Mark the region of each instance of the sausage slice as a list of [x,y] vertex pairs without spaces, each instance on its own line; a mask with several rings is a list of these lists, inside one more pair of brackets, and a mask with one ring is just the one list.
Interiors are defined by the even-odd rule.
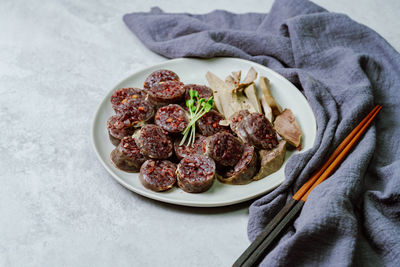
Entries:
[[149,89],[155,85],[161,83],[159,82],[174,81],[180,81],[180,79],[178,75],[174,72],[170,70],[157,70],[150,74],[146,79],[144,83],[144,88],[148,90]]
[[110,156],[111,160],[115,167],[124,171],[129,172],[138,172],[141,166],[147,159],[141,152],[132,136],[125,136],[121,141],[117,147],[112,151]]
[[253,146],[244,143],[244,151],[240,159],[233,168],[231,167],[220,172],[217,176],[218,180],[224,183],[240,185],[241,184],[246,184],[252,181],[252,179],[257,172],[258,164],[258,159],[257,154]]
[[212,186],[215,176],[215,169],[216,167],[214,161],[208,157],[204,155],[197,154],[188,156],[182,159],[178,165],[177,170],[177,176],[178,186],[183,190],[190,193],[200,193],[208,190]]
[[148,90],[148,101],[155,106],[159,107],[170,104],[182,102],[185,91],[184,87],[182,82],[176,81],[165,81],[167,82],[162,82],[155,85]]
[[118,114],[109,118],[107,122],[107,127],[109,135],[110,140],[113,145],[117,146],[120,142],[125,136],[131,135],[134,133],[134,129],[132,126],[131,121],[127,117],[122,114]]
[[148,124],[143,127],[134,134],[135,140],[142,154],[151,158],[156,159],[167,159],[172,155],[173,147],[172,143],[170,139],[167,135],[165,131],[160,127],[152,124]]
[[157,160],[149,159],[141,166],[140,170],[139,179],[144,186],[149,189],[157,192],[162,191],[168,190],[168,189],[172,188],[176,181],[176,165],[168,160]]
[[111,96],[110,100],[113,108],[118,113],[120,109],[119,106],[131,100],[135,100],[144,99],[146,98],[147,94],[144,90],[137,88],[121,88],[114,91],[114,92]]
[[120,114],[130,121],[133,127],[139,127],[143,126],[146,122],[150,121],[154,116],[155,112],[154,108],[147,100],[143,99],[131,99],[126,102],[121,104],[116,108],[117,110],[117,114]]
[[180,106],[176,104],[171,104],[166,106],[159,108],[155,116],[155,124],[159,126],[165,130],[171,133],[177,133],[181,132],[185,130],[189,122],[187,115],[184,109]]
[[250,113],[248,110],[241,110],[237,112],[236,112],[229,118],[231,130],[239,136],[240,136],[238,133],[238,126],[243,119],[247,116],[251,114]]
[[278,142],[276,133],[273,128],[272,124],[267,120],[263,114],[259,113],[252,113],[247,116],[242,120],[238,126],[238,132],[242,135],[239,135],[245,143],[246,142],[252,145],[259,149],[265,149],[270,150],[277,146]]
[[226,132],[220,132],[207,138],[206,142],[206,154],[216,161],[216,163],[223,166],[234,166],[238,162],[242,155],[243,151],[243,144],[235,137],[231,134]]
[[220,121],[225,119],[223,115],[218,112],[214,110],[210,110],[210,111],[203,115],[196,123],[199,130],[202,135],[206,136],[210,136],[216,133],[223,131],[229,131],[229,127],[220,125],[219,123]]
[[186,144],[180,145],[181,139],[179,139],[175,140],[174,144],[174,148],[175,154],[179,160],[180,160],[185,157],[194,154],[203,154],[203,148],[205,144],[206,137],[202,135],[196,135],[194,144],[192,144],[188,146]]
[[198,92],[199,96],[199,100],[201,98],[205,98],[206,102],[212,95],[213,97],[213,94],[212,89],[204,85],[190,84],[188,84],[184,86],[185,90],[185,100],[189,100],[190,98],[189,92],[190,90],[194,90]]

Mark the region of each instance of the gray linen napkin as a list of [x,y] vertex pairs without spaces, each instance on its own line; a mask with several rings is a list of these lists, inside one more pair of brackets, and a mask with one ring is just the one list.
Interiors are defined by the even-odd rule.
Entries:
[[280,0],[275,2],[269,14],[234,14],[219,10],[203,15],[165,13],[155,7],[148,13],[133,13],[125,15],[123,19],[128,27],[150,49],[169,58],[184,57],[208,57],[224,56],[239,57],[260,63],[279,72],[291,81],[304,93],[313,109],[318,127],[316,140],[312,149],[290,158],[285,170],[286,179],[277,189],[257,200],[251,205],[248,227],[248,238],[252,241],[263,228],[310,175],[329,155],[332,151],[369,111],[376,103],[384,106],[375,123],[336,172],[311,193],[299,217],[262,262],[262,266],[380,266],[400,266],[400,105],[400,56],[385,40],[374,31],[342,14],[331,13],[306,0]]

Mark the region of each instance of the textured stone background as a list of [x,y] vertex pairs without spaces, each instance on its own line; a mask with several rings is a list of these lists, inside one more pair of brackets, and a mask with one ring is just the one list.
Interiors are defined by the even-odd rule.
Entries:
[[[246,231],[249,202],[230,207],[206,209],[180,207],[149,200],[128,191],[112,179],[98,162],[90,144],[90,131],[93,115],[97,106],[112,86],[131,73],[166,59],[148,51],[122,23],[122,14],[134,11],[148,11],[150,7],[158,5],[166,11],[201,13],[223,8],[234,12],[269,11],[272,0],[242,1],[208,0],[200,1],[118,1],[114,0],[88,1],[73,0],[41,1],[0,0],[0,128],[2,133],[0,141],[0,266],[229,266],[248,245]],[[332,11],[345,13],[354,19],[371,27],[384,37],[399,51],[400,41],[398,13],[400,9],[400,1],[373,1],[320,0],[315,2]]]

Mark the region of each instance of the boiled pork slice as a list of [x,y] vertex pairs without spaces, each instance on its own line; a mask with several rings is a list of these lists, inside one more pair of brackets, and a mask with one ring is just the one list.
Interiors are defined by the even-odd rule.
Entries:
[[281,114],[277,116],[274,122],[274,128],[277,133],[285,140],[294,147],[299,148],[300,146],[302,133],[300,128],[291,110],[289,109],[285,109]]
[[286,146],[287,142],[284,140],[280,140],[278,146],[271,150],[260,150],[259,154],[261,163],[260,164],[260,169],[258,173],[253,179],[254,180],[259,180],[279,170],[281,167],[284,161],[286,152]]

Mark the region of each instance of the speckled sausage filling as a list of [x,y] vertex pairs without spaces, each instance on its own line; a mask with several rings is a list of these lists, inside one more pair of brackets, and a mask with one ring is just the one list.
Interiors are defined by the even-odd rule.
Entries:
[[215,174],[215,164],[213,160],[206,156],[197,154],[199,155],[191,155],[186,157],[182,159],[178,165],[177,172],[178,185],[186,192],[194,193],[198,193],[203,192],[207,190],[211,187],[214,180]]
[[155,85],[156,85],[161,82],[172,81],[180,81],[180,79],[178,75],[174,72],[169,70],[159,70],[150,74],[146,79],[144,83],[144,88],[148,90],[149,89]]
[[229,131],[229,127],[220,125],[218,121],[224,120],[224,116],[218,112],[214,110],[210,110],[210,111],[202,116],[197,122],[197,126],[201,134],[206,136],[210,136],[216,133],[223,131]]
[[257,113],[252,113],[244,118],[242,122],[245,130],[247,133],[248,139],[251,144],[260,149],[272,149],[277,146],[278,142],[276,134],[271,123],[267,120],[263,114]]
[[207,100],[212,96],[213,96],[213,92],[212,92],[211,88],[208,87],[204,85],[190,84],[188,84],[184,86],[185,90],[185,100],[186,100],[190,99],[189,90],[193,90],[197,91],[199,95],[199,99],[204,98]]
[[136,100],[130,100],[122,104],[117,107],[118,111],[117,114],[121,114],[124,115],[130,119],[133,124],[141,124],[139,123],[144,122],[148,121],[153,118],[154,114],[155,113],[154,108],[147,100],[143,99],[137,99],[139,100],[134,99]]
[[108,132],[110,136],[110,140],[114,145],[118,145],[121,139],[126,136],[131,135],[133,134],[134,130],[132,126],[131,120],[127,116],[120,114],[118,114],[113,116],[108,119],[107,124]]
[[159,108],[155,116],[155,123],[162,128],[167,131],[172,133],[176,133],[184,131],[188,124],[189,123],[187,115],[184,109],[180,106],[176,104],[171,104],[166,106]]
[[258,156],[256,152],[254,147],[248,144],[244,144],[244,151],[241,158],[234,167],[226,167],[218,171],[217,177],[221,182],[229,184],[242,185],[251,182],[258,169]]
[[[228,170],[227,172],[223,173],[224,178],[225,177],[230,177],[234,175],[242,172],[247,169],[248,169],[248,165],[252,162],[253,158],[256,156],[254,147],[247,144],[245,144],[244,147],[244,151],[241,158],[234,167]],[[254,167],[254,171],[248,176],[251,177],[254,175],[257,166],[256,165],[252,167]]]
[[247,110],[241,110],[237,112],[236,112],[231,116],[230,121],[230,126],[233,132],[237,133],[239,124],[244,118],[250,114],[251,113]]
[[120,110],[119,106],[122,105],[131,100],[134,100],[145,99],[147,95],[148,94],[141,89],[137,88],[120,88],[113,93],[110,100],[113,108],[116,112],[120,112]]
[[111,159],[115,166],[120,169],[126,171],[135,172],[139,171],[140,167],[147,159],[141,152],[132,136],[125,136],[121,141],[119,145],[115,148],[111,154]]
[[173,149],[173,145],[171,141],[161,127],[154,125],[149,124],[141,128],[141,130],[137,133],[136,138],[136,142],[140,149],[143,154],[151,158],[158,159],[165,159],[171,156]]
[[144,163],[140,169],[140,173],[139,178],[142,184],[147,188],[156,191],[164,191],[172,188],[176,181],[176,165],[168,160],[155,160],[149,159]]
[[177,103],[180,103],[183,99],[183,95],[184,97],[185,90],[183,86],[183,83],[174,81],[165,81],[167,82],[162,82],[156,85],[155,85],[148,90],[148,99],[153,105],[160,106]]
[[194,144],[190,145],[191,146],[186,146],[186,144],[180,145],[181,139],[179,139],[175,140],[174,145],[174,150],[176,155],[178,159],[181,159],[187,156],[194,154],[203,154],[205,149],[204,146],[206,138],[205,136],[201,135],[196,135]]
[[243,144],[236,138],[232,134],[224,132],[220,132],[212,136],[208,137],[207,142],[207,151],[209,156],[214,159],[217,164],[224,166],[234,166],[238,162],[242,155],[243,151]]
[[121,142],[117,148],[120,153],[125,157],[129,159],[133,159],[141,164],[146,160],[146,157],[140,153],[140,150],[132,136],[125,136],[121,141]]

